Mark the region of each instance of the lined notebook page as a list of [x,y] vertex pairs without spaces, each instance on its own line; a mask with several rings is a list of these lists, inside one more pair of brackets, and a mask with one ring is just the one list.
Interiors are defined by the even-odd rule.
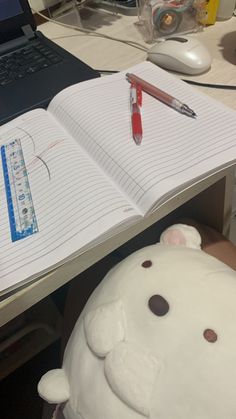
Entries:
[[39,232],[15,242],[11,241],[7,204],[2,168],[0,172],[0,232],[0,292],[10,287],[14,287],[17,283],[33,277],[39,273],[61,263],[67,258],[81,250],[95,240],[101,240],[100,236],[111,231],[115,225],[120,226],[130,217],[136,214],[134,210],[116,190],[113,185],[105,179],[102,172],[87,157],[74,140],[70,138],[44,110],[37,110],[28,113],[8,125],[8,131],[5,127],[0,130],[1,145],[8,143],[13,139],[21,139],[22,145]]
[[55,97],[51,104],[49,109],[75,138],[115,181],[130,199],[145,213],[168,196],[195,180],[236,159],[236,113],[193,88],[165,71],[150,63],[146,62],[127,70],[134,73],[187,104],[198,114],[197,118],[193,119],[181,114],[155,99],[147,94],[143,93],[142,119],[143,125],[143,140],[140,146],[135,145],[132,136],[130,120],[129,85],[125,78],[125,72],[93,80],[68,88]]

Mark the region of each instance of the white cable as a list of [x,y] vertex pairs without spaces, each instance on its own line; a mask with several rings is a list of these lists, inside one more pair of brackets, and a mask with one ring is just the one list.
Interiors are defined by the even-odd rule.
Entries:
[[148,49],[146,48],[141,44],[135,41],[118,38],[102,33],[94,32],[88,29],[84,28],[82,28],[76,25],[72,25],[57,21],[57,20],[49,18],[40,12],[37,11],[32,8],[31,9],[34,14],[37,14],[42,17],[46,20],[48,21],[64,27],[76,30],[86,34],[89,36],[100,37],[119,42],[123,43],[146,52],[147,52]]

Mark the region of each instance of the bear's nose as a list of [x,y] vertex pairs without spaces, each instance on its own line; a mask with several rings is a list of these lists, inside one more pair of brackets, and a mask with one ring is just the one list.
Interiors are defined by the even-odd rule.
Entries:
[[149,299],[148,303],[149,309],[157,316],[163,316],[168,313],[169,309],[169,305],[166,299],[160,295],[154,295]]
[[216,332],[214,330],[210,329],[205,329],[203,333],[204,338],[209,342],[212,343],[216,342],[218,337],[217,336]]

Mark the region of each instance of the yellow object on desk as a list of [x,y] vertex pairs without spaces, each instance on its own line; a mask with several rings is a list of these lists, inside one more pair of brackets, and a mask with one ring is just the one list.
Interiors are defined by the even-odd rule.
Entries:
[[214,24],[216,20],[217,12],[219,5],[219,0],[209,0],[205,2],[206,16],[204,19],[205,20],[201,23],[208,25]]

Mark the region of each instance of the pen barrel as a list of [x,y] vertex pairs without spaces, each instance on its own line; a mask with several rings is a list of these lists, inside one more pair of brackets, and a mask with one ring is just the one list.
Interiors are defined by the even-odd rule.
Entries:
[[127,78],[129,82],[134,83],[140,86],[141,86],[142,90],[149,94],[155,98],[170,106],[173,106],[173,101],[175,101],[179,102],[179,101],[160,89],[147,82],[143,80],[137,76],[131,73],[127,74]]
[[131,117],[132,131],[134,140],[137,145],[139,145],[141,144],[143,131],[142,130],[142,121],[140,111],[138,105],[137,107],[137,103],[132,106]]
[[142,122],[140,113],[138,109],[134,109],[132,113],[131,120],[132,120],[133,132],[137,134],[137,133],[142,135]]

